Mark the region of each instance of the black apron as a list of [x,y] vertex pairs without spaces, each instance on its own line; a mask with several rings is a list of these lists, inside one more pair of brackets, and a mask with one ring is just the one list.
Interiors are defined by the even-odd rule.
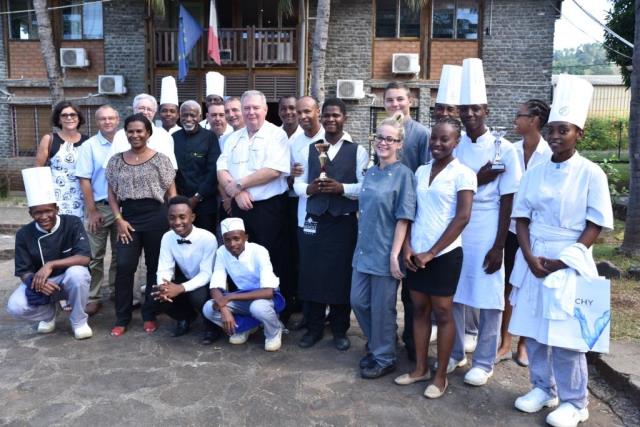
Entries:
[[298,292],[300,300],[329,304],[349,304],[352,272],[351,263],[356,244],[358,224],[355,213],[334,217],[326,213],[320,216],[308,214],[303,229],[298,231],[300,246],[300,267],[298,287]]

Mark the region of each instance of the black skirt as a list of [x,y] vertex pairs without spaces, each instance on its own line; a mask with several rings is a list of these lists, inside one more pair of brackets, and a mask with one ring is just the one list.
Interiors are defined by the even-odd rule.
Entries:
[[154,199],[146,198],[148,199],[128,199],[121,202],[122,214],[123,218],[137,231],[149,231],[168,230],[169,228],[166,205]]
[[420,269],[416,272],[407,271],[407,276],[403,283],[411,290],[434,296],[453,296],[456,292],[462,266],[463,254],[462,248],[459,247],[447,253],[433,259],[428,263],[424,269]]
[[307,215],[315,221],[315,233],[310,233],[307,226],[307,231],[298,230],[299,244],[300,268],[298,286],[298,295],[301,300],[306,301],[329,304],[349,304],[352,272],[351,262],[357,239],[357,219],[355,214],[343,215],[336,217],[326,214],[319,216]]

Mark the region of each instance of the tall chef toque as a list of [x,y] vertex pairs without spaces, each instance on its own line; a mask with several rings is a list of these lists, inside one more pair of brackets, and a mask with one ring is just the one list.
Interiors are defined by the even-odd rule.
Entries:
[[554,95],[548,122],[566,122],[571,123],[583,129],[585,124],[594,89],[590,82],[576,76],[565,74],[561,74],[558,79]]
[[462,79],[462,67],[454,65],[443,65],[441,73],[438,91],[437,93],[436,104],[453,105],[460,105],[461,77]]
[[463,60],[460,97],[460,105],[478,105],[487,104],[487,100],[484,73],[482,60],[475,58],[468,58]]
[[50,167],[36,167],[22,170],[23,181],[29,207],[56,203],[55,193],[53,183],[51,171]]
[[167,76],[162,78],[161,85],[161,90],[160,105],[165,104],[179,105],[178,92],[175,78],[171,76]]
[[240,230],[245,232],[244,221],[240,218],[233,217],[231,218],[227,218],[221,221],[221,234],[223,235],[228,232]]
[[225,79],[223,75],[217,72],[206,72],[206,96],[213,95],[217,95],[224,98],[224,89]]

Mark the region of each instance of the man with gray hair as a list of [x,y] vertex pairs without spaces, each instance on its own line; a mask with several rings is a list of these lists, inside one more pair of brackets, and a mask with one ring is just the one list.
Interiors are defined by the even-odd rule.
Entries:
[[201,117],[201,109],[200,104],[193,100],[187,100],[180,106],[180,120],[183,128],[173,134],[175,156],[178,164],[178,168],[175,181],[178,194],[189,198],[193,210],[196,215],[194,225],[215,234],[217,208],[216,191],[218,187],[216,163],[220,154],[218,139],[215,133],[203,129],[198,123]]
[[[242,218],[251,241],[263,246],[268,250],[275,273],[280,279],[280,289],[287,301],[291,301],[295,296],[295,292],[291,289],[288,270],[287,193],[288,187],[286,179],[290,172],[290,150],[287,135],[282,129],[266,121],[267,109],[266,99],[263,93],[251,90],[244,93],[241,98],[242,115],[246,127],[234,132],[226,138],[223,151],[217,163],[218,179],[223,190],[222,195],[223,199],[231,199],[231,216]],[[286,322],[287,312],[283,316]]]
[[[133,113],[142,113],[151,123],[153,127],[153,132],[147,143],[148,147],[169,157],[174,169],[178,168],[174,153],[173,140],[171,136],[166,130],[161,127],[155,126],[154,119],[158,108],[158,104],[155,98],[148,94],[143,93],[136,96],[133,101]],[[115,134],[110,155],[107,157],[103,166],[106,168],[109,159],[112,155],[129,150],[131,148],[123,128]]]

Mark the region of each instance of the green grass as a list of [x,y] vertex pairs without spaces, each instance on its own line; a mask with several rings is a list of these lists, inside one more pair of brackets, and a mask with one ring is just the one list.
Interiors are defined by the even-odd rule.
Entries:
[[622,221],[616,220],[613,231],[602,233],[593,249],[594,258],[596,262],[606,260],[611,262],[623,271],[623,278],[611,280],[611,297],[612,317],[611,338],[615,340],[640,343],[640,281],[625,277],[627,270],[633,266],[640,266],[640,258],[632,257],[619,253],[618,248],[622,243],[624,235],[624,225]]

